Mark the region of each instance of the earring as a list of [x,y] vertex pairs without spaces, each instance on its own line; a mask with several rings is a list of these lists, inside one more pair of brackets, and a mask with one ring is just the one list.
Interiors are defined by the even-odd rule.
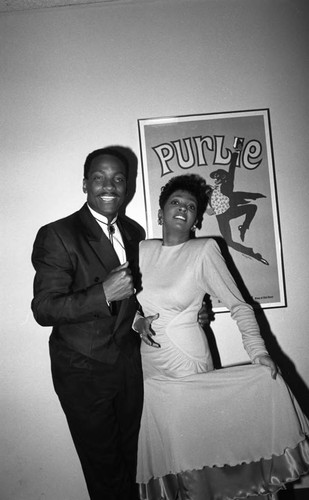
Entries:
[[191,227],[191,231],[195,232],[197,228],[195,224]]
[[163,220],[162,215],[159,215],[158,218],[158,225],[163,225]]

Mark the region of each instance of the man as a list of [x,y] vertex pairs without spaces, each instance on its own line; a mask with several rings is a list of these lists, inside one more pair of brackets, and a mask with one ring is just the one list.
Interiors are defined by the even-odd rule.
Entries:
[[143,229],[119,213],[127,194],[128,166],[126,158],[115,148],[104,148],[92,152],[86,159],[84,170],[83,190],[87,195],[87,203],[77,212],[65,218],[49,224],[39,230],[34,245],[32,260],[36,271],[32,307],[35,318],[40,325],[53,327],[50,342],[51,366],[54,386],[66,416],[70,430],[83,470],[91,500],[136,500],[135,479],[137,441],[142,405],[142,378],[138,336],[131,328],[136,309],[134,289],[138,287],[138,243],[145,235]]

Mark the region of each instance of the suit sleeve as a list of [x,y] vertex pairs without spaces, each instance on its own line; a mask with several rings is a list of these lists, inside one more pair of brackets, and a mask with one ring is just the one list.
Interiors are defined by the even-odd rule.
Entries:
[[263,340],[260,334],[260,331],[252,306],[245,302],[233,278],[228,269],[224,258],[216,241],[212,239],[208,239],[204,261],[205,268],[203,273],[207,278],[210,294],[218,299],[230,310],[231,316],[236,322],[242,337],[243,346],[252,362],[258,356],[263,355],[267,355],[268,353]]
[[111,316],[104,294],[102,283],[96,283],[82,289],[75,284],[75,275],[78,262],[65,246],[62,240],[53,227],[45,226],[39,230],[34,244],[32,256],[32,262],[36,272],[34,280],[34,296],[31,306],[36,321],[43,326],[56,326],[69,323],[80,323]]

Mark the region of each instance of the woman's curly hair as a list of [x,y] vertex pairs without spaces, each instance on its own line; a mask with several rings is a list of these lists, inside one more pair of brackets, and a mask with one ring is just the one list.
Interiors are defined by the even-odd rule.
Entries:
[[198,175],[194,174],[185,174],[187,175],[182,175],[171,178],[161,189],[161,192],[159,198],[159,205],[162,210],[165,205],[167,200],[175,191],[180,190],[187,191],[196,198],[197,202],[197,221],[196,226],[199,230],[202,225],[203,216],[205,211],[206,211],[208,200],[209,187],[206,183],[205,179]]

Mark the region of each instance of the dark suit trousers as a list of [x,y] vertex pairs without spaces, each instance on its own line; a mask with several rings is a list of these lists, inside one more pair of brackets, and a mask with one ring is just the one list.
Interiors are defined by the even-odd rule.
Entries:
[[111,365],[99,362],[60,345],[51,339],[50,344],[51,365],[54,387],[66,416],[70,430],[83,470],[91,500],[134,500],[138,498],[135,482],[138,433],[142,408],[143,390],[141,366],[138,358],[134,361],[121,354],[115,364]]

